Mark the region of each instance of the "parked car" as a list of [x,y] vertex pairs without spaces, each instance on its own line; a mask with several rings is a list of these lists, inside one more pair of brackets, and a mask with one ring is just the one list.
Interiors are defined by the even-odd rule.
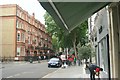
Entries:
[[62,65],[62,61],[58,58],[51,58],[48,63],[48,67],[61,67]]

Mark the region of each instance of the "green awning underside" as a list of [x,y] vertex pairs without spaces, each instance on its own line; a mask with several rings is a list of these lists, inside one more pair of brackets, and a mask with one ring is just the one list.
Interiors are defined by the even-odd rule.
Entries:
[[108,4],[110,3],[108,2],[40,2],[40,3],[43,7],[53,18],[58,25],[60,27],[66,31],[64,32],[68,32],[72,30],[76,27],[78,27],[76,26],[89,18],[90,16],[104,7]]

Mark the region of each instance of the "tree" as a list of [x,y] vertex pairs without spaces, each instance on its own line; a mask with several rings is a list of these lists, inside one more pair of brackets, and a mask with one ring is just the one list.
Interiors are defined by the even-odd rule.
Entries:
[[81,47],[83,45],[85,45],[86,41],[86,39],[88,39],[86,35],[87,30],[88,26],[88,24],[86,20],[84,23],[83,21],[83,23],[78,25],[73,31],[72,30],[70,34],[69,34],[71,38],[70,38],[73,44],[72,44],[75,51],[75,55],[77,58],[77,49],[76,51],[78,43],[81,43]]
[[62,34],[63,32],[62,31],[57,25],[51,16],[46,12],[44,15],[46,28],[47,33],[50,33],[52,36],[52,42],[54,51],[58,51],[58,49],[60,46],[61,45],[62,45],[60,41],[60,38],[62,38]]
[[52,36],[52,40],[53,48],[55,51],[59,50],[58,39],[54,36]]
[[87,61],[92,55],[92,47],[91,49],[90,45],[86,45],[88,46],[83,46],[78,49],[78,57],[81,59],[85,59]]
[[88,25],[87,21],[86,21],[81,24],[80,24],[68,34],[66,34],[68,35],[64,34],[64,30],[59,27],[55,22],[51,16],[46,12],[44,16],[45,20],[45,24],[48,26],[46,28],[47,32],[52,34],[52,37],[53,35],[55,40],[55,36],[57,41],[56,42],[53,40],[54,41],[53,44],[54,48],[56,46],[57,47],[68,48],[72,48],[73,46],[75,53],[76,58],[77,56],[77,52],[76,47],[77,49],[76,45],[77,47],[78,43],[81,43],[81,45],[85,45],[87,38],[86,34],[88,26],[87,23]]

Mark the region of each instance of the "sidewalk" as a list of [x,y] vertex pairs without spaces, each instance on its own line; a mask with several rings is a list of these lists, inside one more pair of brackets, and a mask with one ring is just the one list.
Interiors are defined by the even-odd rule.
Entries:
[[89,71],[84,69],[84,65],[79,66],[75,65],[77,66],[67,66],[69,67],[62,69],[64,68],[59,68],[58,70],[47,75],[42,78],[89,78]]

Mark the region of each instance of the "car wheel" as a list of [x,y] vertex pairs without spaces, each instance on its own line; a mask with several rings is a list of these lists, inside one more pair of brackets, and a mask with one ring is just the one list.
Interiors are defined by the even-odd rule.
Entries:
[[62,66],[61,64],[60,67]]
[[48,65],[48,69],[49,68],[52,66]]

